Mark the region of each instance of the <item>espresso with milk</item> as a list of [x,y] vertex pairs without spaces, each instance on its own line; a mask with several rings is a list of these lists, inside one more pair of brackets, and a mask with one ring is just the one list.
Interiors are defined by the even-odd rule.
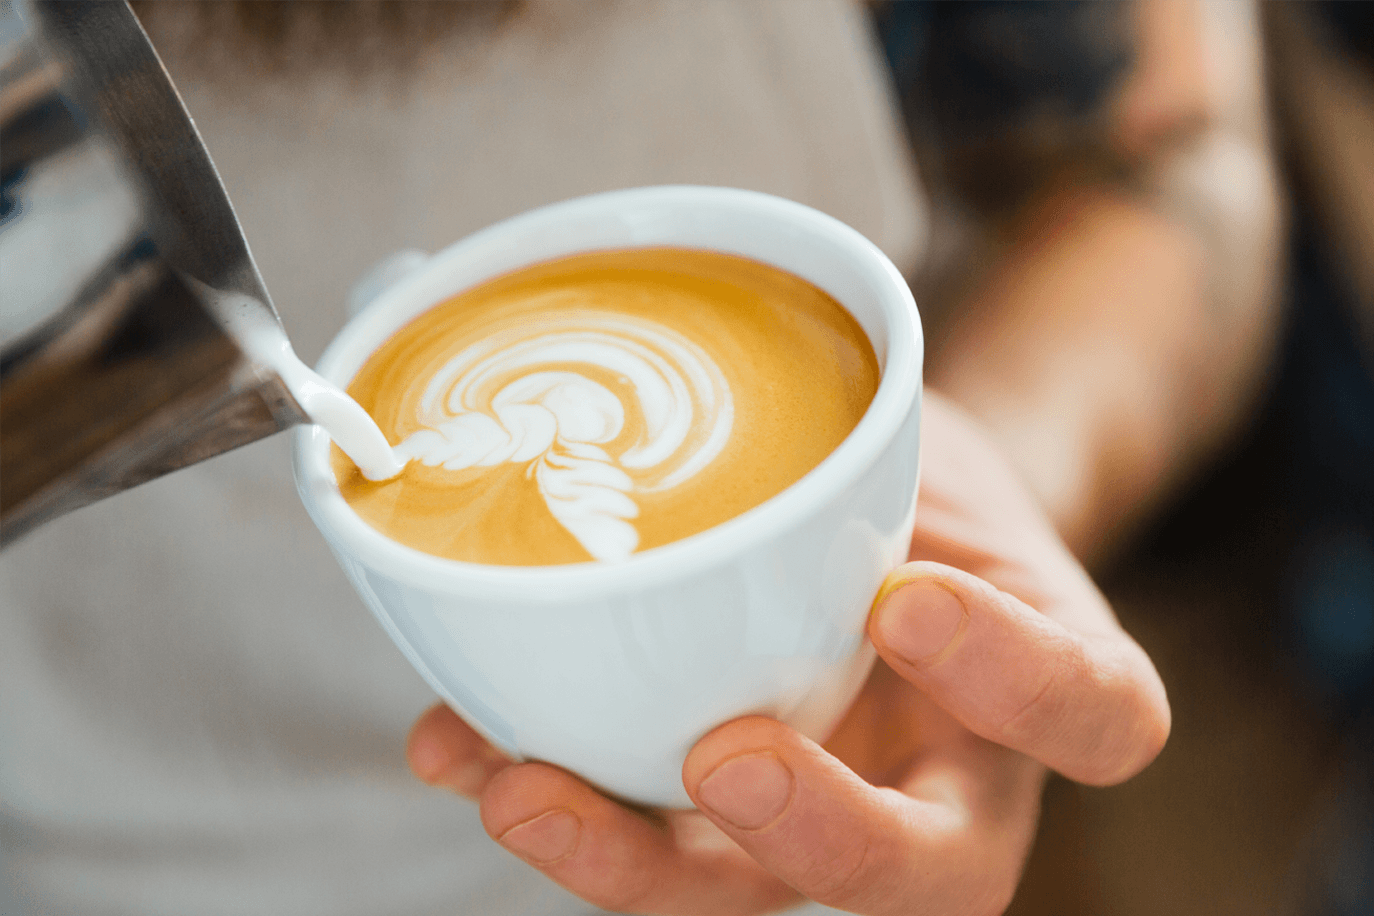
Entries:
[[371,355],[347,390],[370,413],[407,465],[399,477],[369,482],[337,447],[331,459],[342,494],[364,521],[399,542],[437,556],[482,564],[545,565],[615,560],[707,530],[752,508],[791,485],[822,461],[855,427],[875,394],[880,374],[875,354],[861,327],[833,298],[797,276],[745,258],[692,249],[652,248],[579,254],[524,268],[483,283],[433,307],[402,328]]

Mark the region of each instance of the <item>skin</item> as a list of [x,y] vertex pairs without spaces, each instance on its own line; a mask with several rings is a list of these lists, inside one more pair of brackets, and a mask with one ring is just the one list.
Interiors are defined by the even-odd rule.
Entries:
[[[1159,0],[1139,4],[1141,59],[1112,116],[1110,146],[1128,180],[1104,183],[1087,176],[1051,176],[1053,189],[981,233],[997,253],[987,271],[955,270],[970,279],[953,326],[932,352],[928,380],[978,418],[977,422],[937,396],[928,397],[921,499],[910,563],[893,572],[875,604],[869,631],[881,659],[845,721],[823,748],[768,719],[731,721],[702,739],[684,764],[684,784],[700,810],[668,813],[626,809],[555,767],[507,761],[442,705],[425,712],[413,728],[407,756],[421,780],[480,801],[483,822],[493,838],[568,889],[603,907],[632,913],[765,913],[807,897],[862,913],[998,913],[1009,903],[1035,831],[1041,789],[1048,768],[1097,786],[1123,781],[1150,763],[1168,737],[1169,710],[1159,678],[1074,558],[1100,556],[1242,418],[1275,321],[1266,268],[1276,262],[1277,216],[1255,74],[1231,49],[1207,61],[1195,27],[1198,8],[1223,19],[1248,5]],[[180,7],[139,3],[140,14],[163,11],[175,26]],[[263,8],[259,31],[269,32],[281,10]],[[1241,37],[1247,32],[1224,24],[1209,37]]]
[[920,502],[909,562],[892,573],[875,601],[868,631],[881,659],[838,732],[821,746],[768,719],[746,717],[704,736],[685,761],[682,781],[698,810],[666,813],[623,808],[557,767],[506,761],[442,705],[424,714],[413,728],[407,755],[421,780],[480,801],[482,821],[494,840],[585,900],[619,912],[722,915],[770,912],[807,898],[861,914],[996,914],[1008,907],[1034,836],[1043,781],[1049,769],[1091,786],[1119,784],[1150,764],[1166,742],[1171,720],[1163,686],[1148,657],[1121,627],[1080,563],[1105,556],[1243,420],[1271,348],[1277,315],[1272,289],[1281,227],[1249,29],[1225,19],[1246,14],[1248,6],[1162,0],[1140,4],[1141,58],[1113,113],[1108,141],[1126,178],[1110,181],[1070,173],[1047,176],[1046,189],[985,228],[990,267],[973,273],[932,353],[927,380],[961,406],[927,393]]
[[961,278],[947,325],[930,329],[927,381],[981,420],[1010,459],[1075,554],[1091,566],[1105,561],[1245,423],[1272,360],[1279,326],[1278,298],[1282,227],[1277,177],[1267,141],[1259,53],[1250,4],[1157,0],[1136,4],[1138,53],[1135,69],[1112,103],[1100,142],[1102,155],[1115,163],[1113,178],[1080,163],[1043,176],[1042,187],[1010,212],[986,215],[950,272]]
[[1008,906],[1035,832],[1040,792],[1048,767],[1090,785],[1118,784],[1144,768],[1163,748],[1171,722],[1164,688],[1147,656],[1125,632],[1037,503],[979,425],[936,394],[927,397],[921,509],[909,562],[890,575],[874,606],[868,631],[881,657],[860,696],[835,734],[823,747],[770,719],[751,717],[725,724],[700,740],[683,765],[683,782],[699,810],[667,813],[632,809],[610,800],[565,771],[542,763],[511,764],[443,705],[426,712],[412,730],[407,753],[415,775],[428,783],[480,801],[482,822],[492,838],[552,879],[593,904],[624,913],[723,915],[771,912],[805,898],[864,914],[993,914]]

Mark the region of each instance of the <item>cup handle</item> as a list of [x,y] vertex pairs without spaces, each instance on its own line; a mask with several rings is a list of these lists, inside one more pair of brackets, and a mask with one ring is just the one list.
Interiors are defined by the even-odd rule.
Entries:
[[431,257],[428,253],[414,249],[403,249],[389,255],[369,268],[353,285],[349,291],[347,304],[350,316],[355,316],[383,292],[426,262]]

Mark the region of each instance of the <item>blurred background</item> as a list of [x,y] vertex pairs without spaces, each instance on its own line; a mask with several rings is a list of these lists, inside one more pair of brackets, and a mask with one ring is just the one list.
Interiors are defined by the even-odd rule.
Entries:
[[[851,222],[911,272],[931,351],[930,380],[1019,446],[1017,417],[992,410],[1016,379],[966,370],[1030,328],[996,321],[998,295],[1031,289],[1043,317],[1137,254],[1121,246],[1091,263],[1074,247],[1184,226],[1192,241],[1142,258],[1102,304],[1126,338],[1164,328],[1239,367],[1234,377],[1181,366],[1213,385],[1171,402],[1180,415],[1121,432],[1095,517],[1070,502],[1051,510],[1165,680],[1174,729],[1163,755],[1135,780],[1104,790],[1053,779],[1013,915],[1374,914],[1374,13],[1374,3],[1136,0],[1132,2],[669,2],[495,0],[463,3],[134,4],[208,142],[298,351],[311,362],[344,319],[347,288],[363,266],[402,246],[430,250],[533,205],[611,187],[669,181],[742,185],[794,197]],[[564,901],[488,841],[463,801],[435,798],[403,766],[404,729],[434,698],[362,612],[291,492],[281,436],[73,514],[0,557],[0,610],[17,621],[0,642],[0,832],[14,872],[66,912],[189,912],[249,889],[298,912],[451,912],[448,883],[476,885],[505,912],[570,912]],[[1172,307],[1178,287],[1150,268],[1182,250],[1205,264],[1207,312]],[[1019,270],[1054,243],[1066,259],[1027,287]],[[901,110],[920,188],[887,117],[888,94]],[[1142,368],[1141,385],[1177,384],[1166,362]],[[1031,482],[1041,497],[1059,494],[1052,470]],[[1116,351],[1088,364],[1114,380]],[[1150,400],[1136,387],[1109,408]]]
[[[1012,914],[1366,914],[1374,912],[1374,337],[1374,3],[1263,4],[1258,10],[1268,125],[1286,216],[1281,262],[1273,280],[1279,311],[1277,342],[1252,406],[1224,445],[1192,472],[1171,499],[1095,564],[1099,579],[1126,627],[1153,657],[1170,692],[1174,721],[1170,742],[1154,766],[1122,787],[1092,790],[1055,778],[1046,793],[1040,833]],[[952,281],[992,269],[987,239],[1061,174],[1052,161],[1120,160],[1133,100],[1154,93],[1158,110],[1188,95],[1186,41],[1154,54],[1149,35],[1198,15],[1198,4],[1146,0],[1133,5],[880,3],[873,10],[923,174],[941,176],[959,190],[960,204],[945,208],[946,261],[917,278],[918,302],[951,295]]]

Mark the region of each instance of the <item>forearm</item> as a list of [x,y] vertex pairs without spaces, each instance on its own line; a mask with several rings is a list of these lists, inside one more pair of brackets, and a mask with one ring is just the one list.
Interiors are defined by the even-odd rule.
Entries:
[[[1254,288],[1246,301],[1230,301],[1240,289],[1221,290],[1215,247],[1194,228],[1120,189],[1098,186],[1068,190],[1042,202],[1025,219],[1019,237],[960,308],[958,321],[932,356],[928,380],[985,422],[1007,451],[1071,545],[1082,557],[1098,554],[1143,516],[1244,416],[1248,396],[1266,359],[1274,324],[1269,289]],[[1276,233],[1271,233],[1239,256],[1273,262]]]
[[[1080,556],[1098,556],[1142,518],[1243,420],[1267,364],[1276,327],[1280,224],[1277,185],[1267,144],[1253,38],[1243,30],[1181,16],[1177,4],[1145,7],[1146,16],[1172,9],[1174,20],[1142,25],[1142,62],[1118,100],[1110,141],[1121,168],[1114,173],[1083,169],[1045,177],[1043,192],[1028,199],[996,232],[996,256],[963,297],[932,352],[928,378],[990,427]],[[1203,63],[1187,64],[1200,47],[1210,52]],[[1190,34],[1199,47],[1179,47]]]

